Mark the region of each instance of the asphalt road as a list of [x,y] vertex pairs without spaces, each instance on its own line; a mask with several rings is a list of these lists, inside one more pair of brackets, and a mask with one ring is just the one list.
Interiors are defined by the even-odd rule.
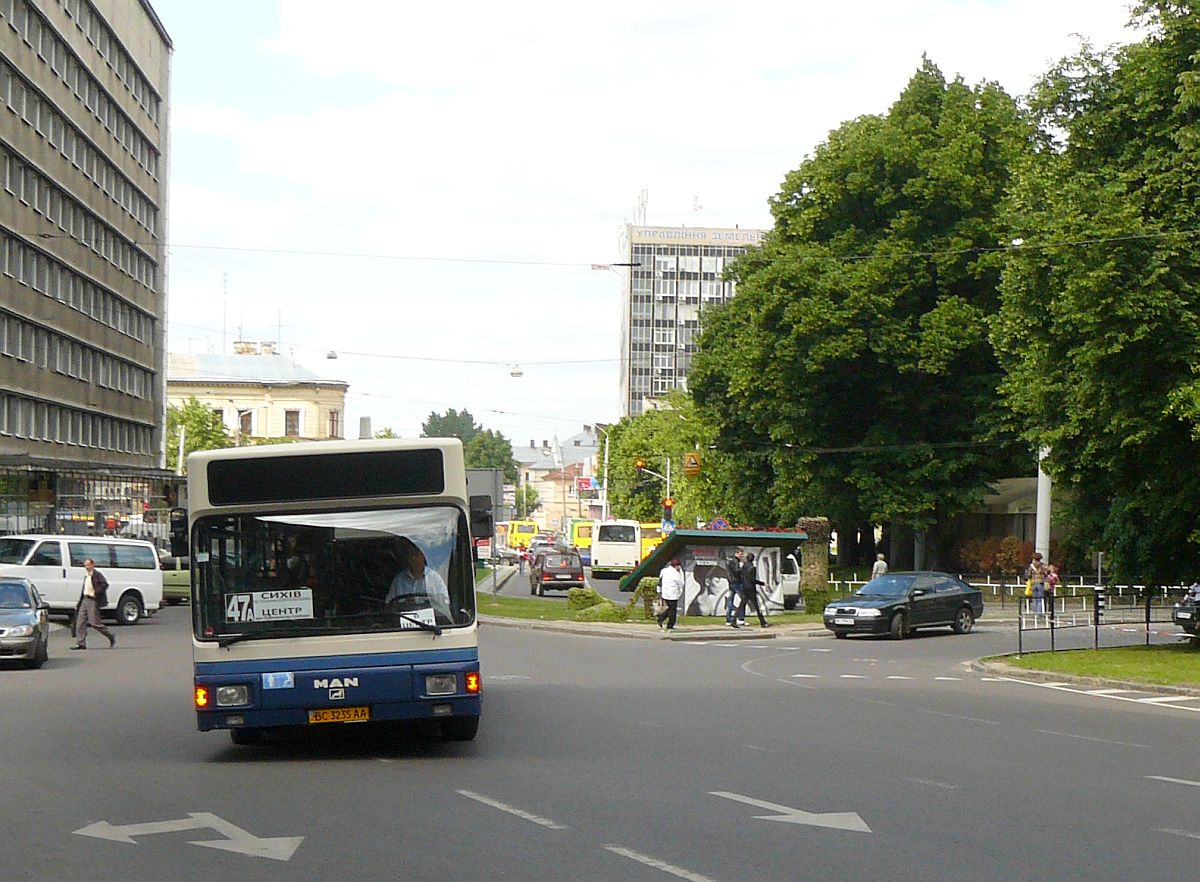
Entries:
[[[932,633],[909,641],[805,639],[698,643],[592,637],[485,625],[483,632],[485,718],[477,741],[449,746],[406,731],[345,727],[309,732],[258,747],[236,749],[222,733],[196,733],[191,706],[187,608],[171,608],[144,625],[118,630],[118,648],[66,653],[66,632],[54,634],[51,662],[43,670],[0,669],[0,793],[4,793],[4,876],[15,879],[361,879],[864,880],[1110,880],[1186,878],[1200,859],[1200,771],[1193,773],[1198,702],[1030,684],[971,671],[970,658],[1011,648],[1012,630],[985,626],[969,636]],[[145,825],[125,842],[78,834],[100,822]],[[253,836],[285,840],[259,846],[273,858],[220,850]]]

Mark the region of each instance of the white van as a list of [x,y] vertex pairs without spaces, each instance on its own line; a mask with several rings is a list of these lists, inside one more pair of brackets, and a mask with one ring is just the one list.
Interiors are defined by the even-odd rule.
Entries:
[[155,545],[146,541],[97,537],[76,537],[45,535],[8,535],[0,538],[0,575],[19,576],[31,580],[53,612],[71,615],[77,607],[85,577],[84,560],[90,557],[109,582],[105,612],[122,624],[134,624],[142,617],[153,614],[161,607],[163,598],[163,578]]
[[641,524],[632,520],[615,520],[597,523],[593,533],[591,553],[591,571],[595,578],[611,576],[622,577],[632,572],[642,560]]

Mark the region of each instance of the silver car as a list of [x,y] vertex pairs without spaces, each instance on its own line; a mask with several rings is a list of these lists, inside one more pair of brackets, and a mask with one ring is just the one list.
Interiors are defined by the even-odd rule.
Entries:
[[21,660],[27,668],[40,668],[48,658],[49,623],[48,618],[49,606],[42,599],[32,582],[24,578],[10,577],[0,577],[0,661]]

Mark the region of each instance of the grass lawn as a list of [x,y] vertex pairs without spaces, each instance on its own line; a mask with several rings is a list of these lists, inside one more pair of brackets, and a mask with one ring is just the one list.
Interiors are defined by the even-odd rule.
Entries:
[[1048,672],[1097,677],[1156,685],[1200,686],[1200,652],[1185,643],[1180,645],[1146,646],[1031,653],[1021,657],[1009,656],[999,659],[1018,667]]

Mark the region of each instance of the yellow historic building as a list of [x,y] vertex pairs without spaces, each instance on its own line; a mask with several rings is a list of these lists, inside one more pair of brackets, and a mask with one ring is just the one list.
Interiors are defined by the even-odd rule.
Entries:
[[235,354],[230,356],[210,354],[168,354],[167,399],[169,405],[181,406],[193,396],[219,414],[230,436],[240,443],[257,438],[294,438],[298,440],[321,440],[345,437],[345,400],[348,384],[340,380],[325,379],[276,352],[274,344],[235,343]]

